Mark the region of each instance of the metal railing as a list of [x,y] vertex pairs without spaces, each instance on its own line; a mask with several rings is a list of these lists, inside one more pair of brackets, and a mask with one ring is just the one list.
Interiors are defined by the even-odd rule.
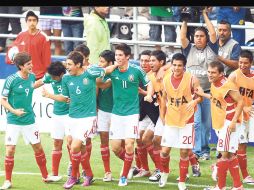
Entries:
[[[181,26],[183,22],[177,22],[155,21],[144,21],[138,20],[137,7],[133,7],[133,19],[128,20],[126,19],[105,19],[110,23],[128,23],[133,24],[133,36],[132,40],[125,40],[113,38],[110,39],[110,43],[113,44],[121,43],[125,43],[129,45],[133,45],[134,49],[134,59],[137,59],[139,54],[138,50],[138,46],[141,45],[160,45],[173,46],[177,48],[181,48],[181,44],[176,42],[158,42],[146,40],[138,40],[138,25],[141,24],[147,24],[162,25],[163,27],[166,25]],[[58,16],[54,16],[38,15],[39,19],[47,18],[48,19],[56,19],[72,21],[84,21],[84,20],[86,16],[82,17],[74,17]],[[82,42],[86,41],[86,37],[81,38],[71,37],[63,37],[49,36],[47,37],[51,40],[72,41],[82,41]],[[0,14],[0,17],[11,18],[25,18],[25,15],[15,14]],[[254,29],[254,26],[236,25],[231,25],[231,28],[236,29]],[[0,34],[0,37],[9,38],[16,38],[17,35],[13,34]],[[188,26],[205,26],[205,24],[203,23],[188,23]],[[254,47],[244,46],[240,46],[243,48],[241,49],[246,49],[254,51]]]

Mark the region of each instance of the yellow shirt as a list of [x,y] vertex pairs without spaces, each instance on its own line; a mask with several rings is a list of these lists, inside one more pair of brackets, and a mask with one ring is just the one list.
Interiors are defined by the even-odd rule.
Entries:
[[[236,84],[239,91],[243,98],[244,104],[244,106],[251,106],[254,99],[254,76],[252,77],[248,77],[243,74],[240,69],[236,69],[238,70],[234,71],[236,75]],[[245,121],[249,120],[249,114],[244,112],[243,113],[243,117]]]
[[175,89],[172,83],[171,78],[171,77],[173,73],[172,71],[171,73],[165,76],[163,80],[164,90],[166,94],[168,102],[167,103],[167,109],[165,117],[165,124],[168,126],[173,127],[177,127],[181,128],[185,126],[194,113],[194,109],[187,111],[186,107],[189,102],[192,101],[191,85],[191,81],[192,75],[189,73],[185,72],[181,81],[177,89]]
[[226,81],[223,85],[219,87],[215,87],[214,84],[211,84],[211,97],[212,95],[211,102],[211,108],[212,126],[213,128],[218,130],[222,128],[224,125],[227,113],[226,111],[228,104],[225,99],[226,96],[230,90],[236,90],[237,92],[237,88],[235,84],[229,81]]

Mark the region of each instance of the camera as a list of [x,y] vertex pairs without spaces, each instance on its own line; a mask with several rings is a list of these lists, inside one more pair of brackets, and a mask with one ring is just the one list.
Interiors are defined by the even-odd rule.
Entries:
[[195,17],[200,15],[202,11],[207,7],[205,6],[199,6],[197,7],[186,7],[182,8],[180,16],[180,21],[192,21]]

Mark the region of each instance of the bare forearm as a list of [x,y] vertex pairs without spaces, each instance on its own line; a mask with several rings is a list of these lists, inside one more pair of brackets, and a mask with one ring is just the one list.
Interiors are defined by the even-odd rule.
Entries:
[[220,56],[218,56],[218,60],[222,62],[229,67],[234,68],[232,69],[237,69],[238,67],[238,61],[234,60],[226,59]]
[[52,93],[48,94],[48,97],[46,97],[56,101],[63,102],[67,102],[68,98],[62,95],[61,95],[50,94]]
[[3,98],[1,100],[1,105],[6,109],[12,113],[16,112],[15,111],[15,109],[8,103],[7,99]]

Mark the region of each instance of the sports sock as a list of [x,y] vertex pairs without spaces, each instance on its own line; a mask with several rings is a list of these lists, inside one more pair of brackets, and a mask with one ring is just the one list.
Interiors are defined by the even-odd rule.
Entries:
[[58,176],[59,166],[62,155],[62,150],[53,150],[52,153],[52,173],[54,176]]

